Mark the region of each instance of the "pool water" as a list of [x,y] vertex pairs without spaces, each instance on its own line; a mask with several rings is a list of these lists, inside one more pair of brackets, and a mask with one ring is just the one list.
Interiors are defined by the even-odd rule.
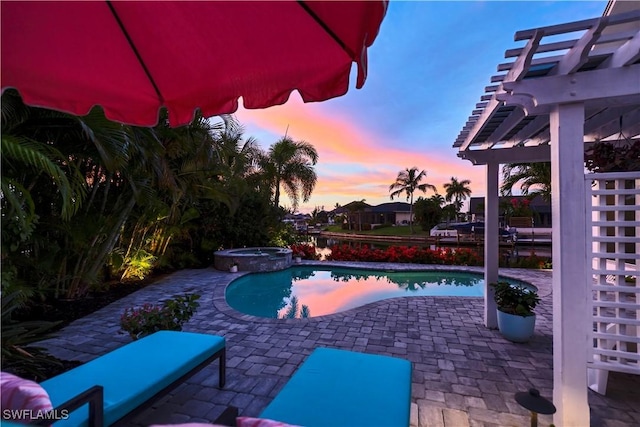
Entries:
[[[261,317],[278,318],[312,317],[341,312],[373,302],[396,297],[419,296],[463,296],[480,297],[484,295],[484,279],[482,274],[465,272],[443,271],[381,271],[334,267],[300,266],[274,272],[248,274],[232,282],[226,289],[226,301],[232,308],[243,313]],[[515,284],[524,284],[514,279],[500,278]]]

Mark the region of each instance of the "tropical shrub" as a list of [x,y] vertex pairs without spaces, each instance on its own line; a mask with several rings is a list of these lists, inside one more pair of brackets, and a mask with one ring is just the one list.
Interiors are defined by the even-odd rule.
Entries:
[[143,249],[139,249],[134,251],[129,258],[125,260],[125,265],[126,267],[121,277],[121,281],[133,279],[143,280],[145,278],[152,272],[155,262],[157,258]]
[[420,224],[423,231],[429,230],[442,221],[443,213],[443,209],[441,208],[442,200],[435,196],[430,197],[432,198],[427,198],[419,197],[414,204],[414,213],[415,221]]
[[364,245],[358,248],[353,248],[347,245],[336,245],[331,248],[331,254],[327,256],[327,260],[342,261],[388,262],[432,264],[479,266],[483,264],[483,259],[477,251],[467,248],[443,248],[437,249],[421,248],[414,246],[409,247],[405,246],[391,246],[385,249],[371,249],[368,245]]
[[520,200],[516,198],[511,198],[509,203],[509,207],[506,214],[510,217],[529,217],[532,215],[532,211],[530,207],[530,200],[525,198]]
[[523,257],[511,258],[511,252],[507,251],[502,252],[499,262],[499,267],[514,268],[543,269],[552,269],[552,260],[547,257],[538,256],[532,249],[527,257]]
[[511,267],[522,268],[546,268],[547,263],[546,259],[539,256],[532,250],[529,255],[530,256],[519,258]]
[[144,336],[151,334],[160,330],[182,330],[182,326],[191,318],[199,306],[198,300],[201,296],[197,294],[186,294],[183,296],[178,296],[166,301],[161,305],[145,304],[141,307],[133,308],[126,308],[120,319],[120,324],[122,331],[128,333],[132,339],[136,340]]
[[320,257],[316,253],[316,246],[309,244],[294,244],[290,246],[293,252],[293,256],[299,256],[303,259],[312,260],[318,260]]
[[285,247],[300,243],[304,237],[299,234],[291,224],[282,223],[281,225],[275,226],[271,228],[270,236],[268,241],[267,246]]

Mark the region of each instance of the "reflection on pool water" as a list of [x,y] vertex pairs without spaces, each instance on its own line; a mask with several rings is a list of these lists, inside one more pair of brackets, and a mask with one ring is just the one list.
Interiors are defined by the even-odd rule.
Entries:
[[[381,271],[334,267],[300,266],[274,272],[248,274],[234,281],[226,288],[226,301],[232,308],[243,313],[261,317],[278,318],[311,317],[340,312],[380,300],[397,297],[414,296],[483,296],[484,279],[481,274],[464,272],[444,271]],[[523,283],[516,280],[501,278],[512,283]]]

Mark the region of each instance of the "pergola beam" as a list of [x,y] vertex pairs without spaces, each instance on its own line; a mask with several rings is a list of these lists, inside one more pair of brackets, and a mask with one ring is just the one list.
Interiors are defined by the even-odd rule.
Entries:
[[[630,111],[625,111],[624,107],[606,108],[586,119],[584,128],[586,136],[595,133],[600,133],[600,137],[604,138],[613,134],[615,131],[632,134],[634,132],[629,129],[640,123],[640,107],[634,109]],[[604,131],[609,127],[614,131]]]
[[506,148],[502,149],[498,148],[487,150],[468,150],[459,152],[458,157],[470,161],[475,165],[485,165],[491,163],[505,164],[508,163],[527,163],[546,162],[550,161],[550,145],[537,145],[535,146],[527,146]]
[[[602,18],[594,18],[590,19],[543,27],[535,29],[525,30],[516,32],[514,39],[516,41],[532,38],[536,31],[542,30],[546,36],[555,35],[565,33],[569,33],[588,29],[597,24]],[[632,10],[632,11],[615,15],[608,16],[608,24],[613,25],[622,24],[635,21],[640,19],[640,10]]]
[[536,31],[543,31],[545,35],[550,36],[565,33],[567,33],[585,30],[597,23],[600,18],[593,18],[589,19],[549,26],[526,30],[522,30],[515,33],[514,41],[519,41],[532,38]]
[[602,67],[623,67],[632,64],[640,59],[640,31],[635,36],[614,52],[612,56],[605,61]]
[[[533,66],[548,64],[556,63],[560,61],[563,57],[563,55],[554,56],[542,58],[537,58],[532,60],[530,65]],[[512,69],[516,64],[516,62],[510,62],[508,63],[502,63],[498,65],[497,70],[500,71],[507,71]]]
[[504,81],[520,81],[524,76],[530,67],[533,59],[533,56],[536,52],[544,33],[543,31],[536,31],[527,43],[522,52],[518,57],[505,77]]
[[[568,50],[574,47],[579,39],[573,39],[559,42],[540,44],[536,53],[543,53],[564,50]],[[601,34],[597,41],[598,44],[602,44],[616,42],[630,39],[636,35],[637,31],[632,29],[631,31],[627,31],[618,33],[606,34]],[[505,58],[516,57],[521,54],[524,48],[513,48],[515,49],[510,49],[505,52]]]
[[[536,53],[543,53],[556,51],[561,50],[566,50],[572,48],[576,44],[578,40],[576,38],[575,40],[571,40],[552,43],[540,44],[538,48]],[[524,48],[517,48],[513,49],[510,49],[505,52],[505,58],[516,57],[520,55],[524,50]]]
[[494,131],[487,139],[487,141],[496,143],[500,141],[526,116],[525,111],[520,108],[518,108],[510,114]]
[[461,146],[459,150],[463,151],[467,149],[472,141],[473,141],[484,125],[494,115],[501,103],[501,101],[499,101],[494,98],[492,98],[489,102],[485,103],[486,105],[483,110],[482,114],[479,115],[477,121],[474,123],[472,128],[469,132]]
[[629,138],[640,133],[640,107],[626,113],[620,113],[618,109],[618,115],[609,114],[610,111],[616,111],[616,109],[608,109],[597,115],[585,121],[584,131],[585,133],[585,142],[592,142],[598,140],[603,140],[617,135],[625,138]]
[[562,59],[558,64],[556,70],[556,74],[573,74],[583,65],[587,62],[588,58],[589,52],[599,37],[602,31],[606,26],[608,22],[608,17],[603,17],[586,32],[575,45]]
[[588,72],[563,75],[549,76],[515,82],[503,82],[502,86],[507,93],[496,94],[498,100],[509,103],[509,99],[514,95],[519,94],[533,96],[535,106],[552,105],[576,102],[583,102],[605,98],[612,98],[637,95],[639,90],[640,74],[640,64],[625,67],[599,69]]
[[536,135],[548,126],[549,121],[549,117],[545,115],[539,115],[525,126],[515,135],[508,141],[517,144],[527,139],[532,135]]

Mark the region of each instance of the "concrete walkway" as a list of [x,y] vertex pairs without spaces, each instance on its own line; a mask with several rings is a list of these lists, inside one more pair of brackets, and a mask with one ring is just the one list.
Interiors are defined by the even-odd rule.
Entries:
[[[119,333],[119,318],[125,307],[158,302],[177,294],[191,292],[202,295],[199,311],[186,326],[184,330],[223,335],[227,340],[227,386],[222,390],[217,389],[217,364],[207,367],[171,393],[157,401],[128,425],[143,426],[158,423],[211,422],[229,405],[238,407],[241,415],[257,416],[278,392],[314,348],[323,346],[402,357],[413,362],[411,426],[525,426],[529,424],[529,414],[514,401],[514,393],[535,387],[547,398],[552,398],[551,272],[538,270],[502,269],[501,274],[531,282],[539,288],[542,302],[538,309],[536,335],[528,344],[514,344],[502,338],[498,331],[489,330],[483,326],[483,299],[467,297],[419,297],[397,298],[374,303],[342,313],[306,319],[264,319],[238,313],[226,304],[224,294],[226,285],[244,273],[231,274],[210,269],[177,272],[64,328],[57,337],[39,343],[59,358],[86,361],[129,342],[129,336]],[[592,426],[640,426],[640,377],[613,373],[610,377],[607,397],[589,391]],[[425,269],[425,266],[378,264],[379,268]],[[467,267],[433,266],[445,270],[459,269],[481,272],[480,268]],[[377,266],[370,263],[342,263],[331,263],[343,266]],[[548,426],[552,421],[551,416],[540,416],[540,426]]]

